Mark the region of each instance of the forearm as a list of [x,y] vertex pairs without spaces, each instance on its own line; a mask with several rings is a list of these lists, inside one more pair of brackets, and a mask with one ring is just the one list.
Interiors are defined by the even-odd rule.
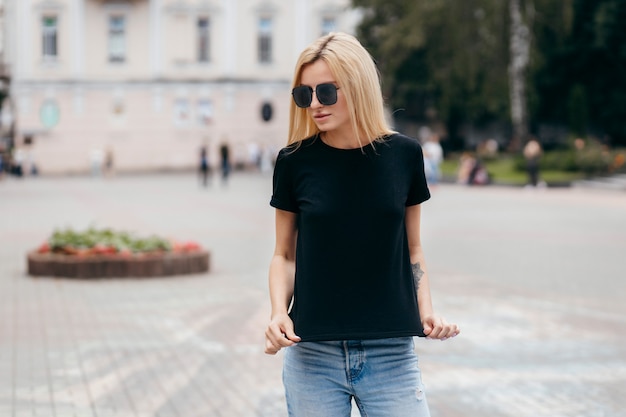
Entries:
[[276,247],[270,263],[269,274],[269,287],[271,307],[271,319],[265,333],[266,340],[265,347],[265,353],[274,354],[284,347],[292,346],[301,340],[294,332],[294,324],[287,314],[293,297],[295,281],[295,259],[297,230],[296,225],[296,213],[276,209]]
[[422,249],[419,247],[413,249],[411,253],[411,264],[413,277],[416,290],[420,316],[422,318],[430,316],[433,314],[433,310],[429,279]]
[[276,354],[280,349],[291,346],[300,341],[300,337],[295,334],[293,322],[288,315],[288,311],[293,296],[295,265],[293,260],[293,256],[288,255],[275,254],[271,261],[269,279],[271,310],[271,319],[265,333],[265,353],[270,354]]
[[279,314],[287,314],[293,296],[295,275],[295,261],[286,259],[284,256],[275,255],[271,261],[269,275],[269,285],[271,308],[271,313],[272,317]]
[[420,224],[420,205],[407,207],[406,217],[409,246],[410,259],[418,304],[420,317],[425,335],[430,338],[444,340],[450,337],[456,336],[460,331],[458,325],[449,323],[444,319],[434,314],[432,303],[429,278],[428,273],[420,240],[419,228]]

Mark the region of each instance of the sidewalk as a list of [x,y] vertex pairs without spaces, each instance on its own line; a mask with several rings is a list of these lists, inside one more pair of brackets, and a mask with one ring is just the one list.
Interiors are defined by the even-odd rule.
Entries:
[[590,188],[607,190],[611,190],[621,192],[626,192],[626,174],[618,174],[615,175],[584,180],[575,181],[571,186],[582,188]]
[[[0,416],[87,417],[286,417],[281,378],[281,354],[274,357],[263,354],[263,333],[268,317],[267,270],[273,247],[273,210],[268,206],[272,179],[258,174],[235,174],[227,188],[216,183],[204,190],[192,174],[123,177],[106,180],[87,178],[42,178],[6,179],[0,183]],[[626,315],[623,259],[626,248],[626,197],[619,193],[573,189],[533,191],[497,187],[473,188],[441,184],[423,208],[423,239],[431,276],[435,309],[463,327],[460,337],[444,342],[418,340],[417,349],[433,417],[603,417],[625,417],[622,387],[626,386]],[[57,227],[84,228],[91,225],[198,241],[213,254],[209,274],[152,279],[75,280],[26,277],[24,257]]]

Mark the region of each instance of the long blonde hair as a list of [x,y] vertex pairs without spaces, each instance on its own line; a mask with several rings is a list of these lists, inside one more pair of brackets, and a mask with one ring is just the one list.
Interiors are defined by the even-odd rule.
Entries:
[[[318,39],[306,48],[300,55],[296,65],[292,88],[300,85],[303,68],[321,59],[328,65],[346,99],[348,110],[351,116],[351,122],[360,147],[382,138],[395,132],[388,126],[385,116],[379,73],[371,56],[355,37],[344,33],[330,33]],[[288,145],[297,144],[303,140],[320,132],[306,109],[297,107],[292,99],[290,107],[290,119]],[[368,141],[363,144],[362,140]]]

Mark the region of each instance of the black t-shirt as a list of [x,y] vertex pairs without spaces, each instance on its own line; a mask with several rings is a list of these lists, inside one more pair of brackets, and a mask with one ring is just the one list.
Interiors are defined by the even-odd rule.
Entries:
[[271,206],[297,214],[297,237],[294,299],[290,313],[297,334],[305,341],[369,339],[423,335],[410,261],[405,222],[405,207],[422,203],[430,197],[425,178],[422,151],[418,141],[395,133],[372,146],[354,149],[341,149],[330,147],[317,136],[303,140],[298,148],[286,147],[279,152],[274,172]]

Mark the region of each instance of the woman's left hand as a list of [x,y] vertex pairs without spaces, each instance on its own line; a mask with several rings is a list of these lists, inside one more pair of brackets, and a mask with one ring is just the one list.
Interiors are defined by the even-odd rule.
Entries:
[[426,317],[422,319],[422,323],[425,335],[431,339],[445,340],[449,338],[454,337],[460,333],[460,329],[458,325],[452,323],[448,323],[444,318],[435,315],[431,315]]

